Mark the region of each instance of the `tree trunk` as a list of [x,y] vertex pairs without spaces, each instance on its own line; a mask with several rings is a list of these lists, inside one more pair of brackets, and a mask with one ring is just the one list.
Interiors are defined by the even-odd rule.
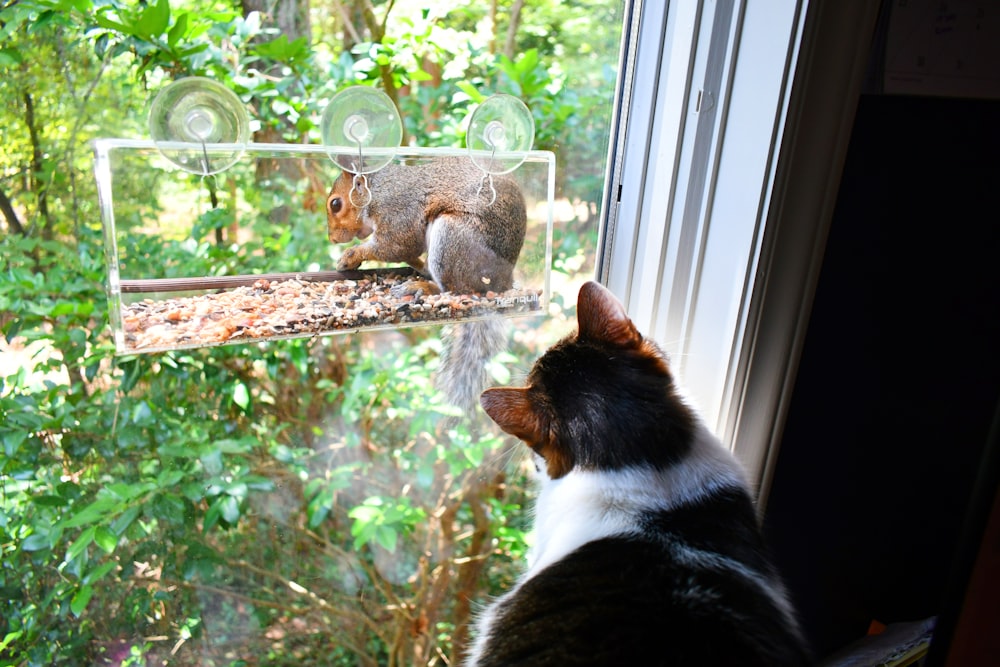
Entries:
[[[244,17],[255,11],[260,12],[262,24],[276,27],[290,42],[302,38],[311,40],[311,33],[309,15],[309,0],[241,0],[241,6]],[[305,167],[300,160],[261,158],[257,160],[255,178],[258,184],[263,187],[275,187],[269,183],[276,178],[295,182],[305,177]],[[282,133],[278,128],[264,124],[254,135],[254,142],[259,143],[286,143]],[[287,204],[274,209],[269,216],[273,222],[283,223],[288,221],[291,211]],[[274,65],[266,74],[281,78],[281,65]],[[258,100],[258,104],[266,104],[266,100]]]
[[281,34],[286,35],[289,41],[304,37],[308,39],[310,35],[309,0],[241,0],[241,6],[244,17],[255,11],[260,13],[264,22],[278,28]]
[[23,98],[25,105],[25,122],[27,127],[32,148],[31,177],[31,189],[36,193],[38,211],[45,224],[42,231],[42,237],[48,240],[52,240],[54,232],[48,207],[47,190],[47,184],[44,177],[44,156],[34,114],[34,105],[31,93],[25,91]]
[[504,50],[503,54],[510,59],[514,59],[514,53],[516,45],[516,37],[520,22],[520,15],[525,3],[524,0],[516,0],[512,3]]
[[498,13],[498,0],[491,0],[489,15],[492,35],[489,45],[489,54],[496,54],[498,33],[498,27],[497,23]]
[[0,210],[7,222],[8,231],[16,233],[20,235],[25,235],[25,230],[17,215],[10,199],[4,191],[0,188]]

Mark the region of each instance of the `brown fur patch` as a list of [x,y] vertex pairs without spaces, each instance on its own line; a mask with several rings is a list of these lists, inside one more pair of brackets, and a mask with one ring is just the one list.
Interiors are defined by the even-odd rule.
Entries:
[[528,395],[528,388],[499,387],[488,389],[483,392],[480,398],[480,403],[488,415],[506,432],[524,441],[535,449],[541,438],[541,427]]
[[561,446],[554,434],[543,411],[532,401],[529,387],[515,388],[502,387],[488,389],[481,394],[480,402],[487,414],[506,432],[520,439],[545,459],[547,472],[550,478],[556,479],[565,475],[572,469],[574,462],[571,453]]
[[336,243],[345,243],[361,235],[363,227],[359,209],[351,203],[350,192],[353,187],[353,175],[348,172],[342,172],[334,184],[326,199],[326,210],[329,241]]

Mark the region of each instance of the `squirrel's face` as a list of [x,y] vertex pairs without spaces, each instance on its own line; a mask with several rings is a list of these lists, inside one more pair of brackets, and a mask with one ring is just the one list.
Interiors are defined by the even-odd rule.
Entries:
[[[364,223],[359,210],[350,202],[349,193],[352,181],[341,175],[335,183],[326,200],[326,208],[328,227],[328,237],[331,242],[338,243],[344,243],[356,238],[364,239],[372,233],[372,227]],[[347,188],[343,186],[346,180]]]

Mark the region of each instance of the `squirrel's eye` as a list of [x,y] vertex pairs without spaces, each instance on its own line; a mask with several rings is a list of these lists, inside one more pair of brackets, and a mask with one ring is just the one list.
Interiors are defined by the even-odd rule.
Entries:
[[329,212],[333,215],[337,215],[341,211],[343,207],[343,203],[342,198],[338,197],[332,197],[328,202],[328,206]]

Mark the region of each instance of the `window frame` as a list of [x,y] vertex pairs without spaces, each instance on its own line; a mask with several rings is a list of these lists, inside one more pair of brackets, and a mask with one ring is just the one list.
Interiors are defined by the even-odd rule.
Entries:
[[879,3],[791,0],[782,3],[676,0],[669,3],[628,2],[623,52],[597,259],[597,278],[623,299],[631,317],[667,350],[683,385],[694,388],[692,399],[710,426],[744,463],[762,508],[766,500],[803,341],[878,10]]

